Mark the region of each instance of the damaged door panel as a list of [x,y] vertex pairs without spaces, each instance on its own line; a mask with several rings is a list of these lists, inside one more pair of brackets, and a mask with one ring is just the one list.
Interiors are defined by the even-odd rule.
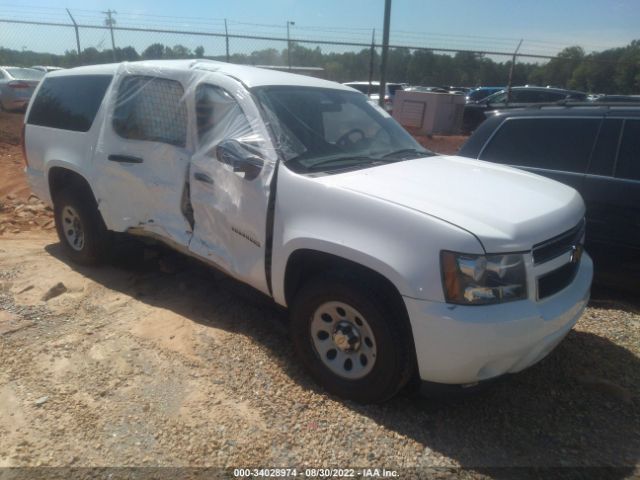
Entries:
[[163,78],[139,74],[131,67],[123,67],[112,91],[107,115],[96,150],[95,159],[95,185],[103,217],[112,223],[107,227],[117,231],[142,230],[165,237],[178,244],[186,246],[191,236],[192,224],[184,204],[184,198],[188,193],[187,186],[190,154],[188,130],[188,112],[184,85],[189,76],[178,74]]
[[248,93],[240,83],[226,76],[211,72],[195,87],[195,113],[198,143],[198,149],[191,159],[189,189],[194,218],[193,236],[189,248],[192,252],[213,262],[262,291],[268,293],[264,262],[265,254],[266,223],[270,183],[275,162],[275,153],[270,145],[264,125],[260,120],[259,114]]

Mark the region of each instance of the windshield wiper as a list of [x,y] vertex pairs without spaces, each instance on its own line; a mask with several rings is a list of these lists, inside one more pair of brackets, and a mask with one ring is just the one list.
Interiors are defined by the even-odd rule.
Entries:
[[[380,159],[369,157],[371,156],[348,156],[344,157],[330,158],[315,163],[307,168],[310,170],[315,170],[321,167],[325,167],[335,163],[337,167],[344,167],[346,168],[363,163],[372,164],[379,163]],[[342,164],[346,161],[346,165]]]
[[[408,154],[412,154],[426,157],[435,155],[434,153],[428,150],[423,150],[412,148],[403,148],[405,149],[400,149],[386,154],[379,158],[385,159],[397,156],[398,155]],[[398,159],[406,159],[402,157]]]

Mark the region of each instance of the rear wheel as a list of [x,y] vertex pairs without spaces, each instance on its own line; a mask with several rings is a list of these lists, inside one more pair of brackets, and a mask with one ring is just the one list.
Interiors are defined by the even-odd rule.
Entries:
[[54,215],[57,233],[63,248],[67,256],[77,263],[85,265],[93,265],[103,262],[107,258],[110,251],[112,236],[105,226],[94,199],[79,191],[63,190],[56,194],[54,201]]
[[413,369],[412,343],[409,339],[404,313],[395,311],[375,290],[362,285],[362,279],[358,280],[339,275],[317,277],[303,286],[296,296],[291,309],[291,332],[297,353],[314,378],[328,391],[339,396],[365,403],[381,402],[393,396],[410,379]]

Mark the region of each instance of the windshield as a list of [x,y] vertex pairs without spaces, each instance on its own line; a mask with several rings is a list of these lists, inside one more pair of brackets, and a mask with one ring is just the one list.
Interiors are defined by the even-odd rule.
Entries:
[[[482,101],[489,104],[490,103],[505,103],[507,98],[507,93],[504,89],[500,91],[492,94],[483,99]],[[512,89],[512,93],[513,95],[513,91]]]
[[276,146],[281,152],[288,167],[300,173],[306,173],[361,168],[409,159],[435,155],[419,144],[394,120],[382,109],[359,93],[339,90],[292,86],[288,87],[261,87],[254,90],[272,125],[276,139]]
[[373,84],[372,85],[366,84],[346,84],[346,85],[359,91],[365,94],[373,94],[378,95],[379,93],[379,85]]
[[499,89],[477,89],[468,93],[468,95],[467,95],[470,100],[477,101],[481,100],[501,90]]
[[45,74],[44,72],[37,70],[29,68],[6,68],[5,70],[14,78],[20,80],[40,80]]
[[[357,83],[353,84],[349,83],[344,84],[365,94],[375,95],[379,95],[380,90],[380,86],[379,84]],[[403,84],[398,84],[392,83],[387,85],[387,91],[391,96],[395,95],[396,91],[404,89]]]

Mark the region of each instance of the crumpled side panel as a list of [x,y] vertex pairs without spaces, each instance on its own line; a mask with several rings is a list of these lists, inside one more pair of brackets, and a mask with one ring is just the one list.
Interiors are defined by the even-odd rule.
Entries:
[[259,289],[266,291],[264,260],[267,227],[266,220],[270,185],[278,155],[272,144],[267,128],[251,95],[237,80],[214,72],[203,76],[195,85],[193,95],[195,106],[197,148],[191,160],[190,184],[195,223],[194,236],[190,247],[194,252],[211,260]]
[[189,68],[169,62],[163,67],[138,62],[120,64],[104,102],[105,116],[94,152],[96,192],[101,210],[109,228],[118,231],[141,228],[168,238],[190,249],[198,255],[209,259],[233,274],[264,290],[266,284],[264,266],[267,212],[270,184],[279,154],[272,143],[270,132],[253,97],[240,81],[215,71],[215,66],[208,65],[202,70],[196,61]]

